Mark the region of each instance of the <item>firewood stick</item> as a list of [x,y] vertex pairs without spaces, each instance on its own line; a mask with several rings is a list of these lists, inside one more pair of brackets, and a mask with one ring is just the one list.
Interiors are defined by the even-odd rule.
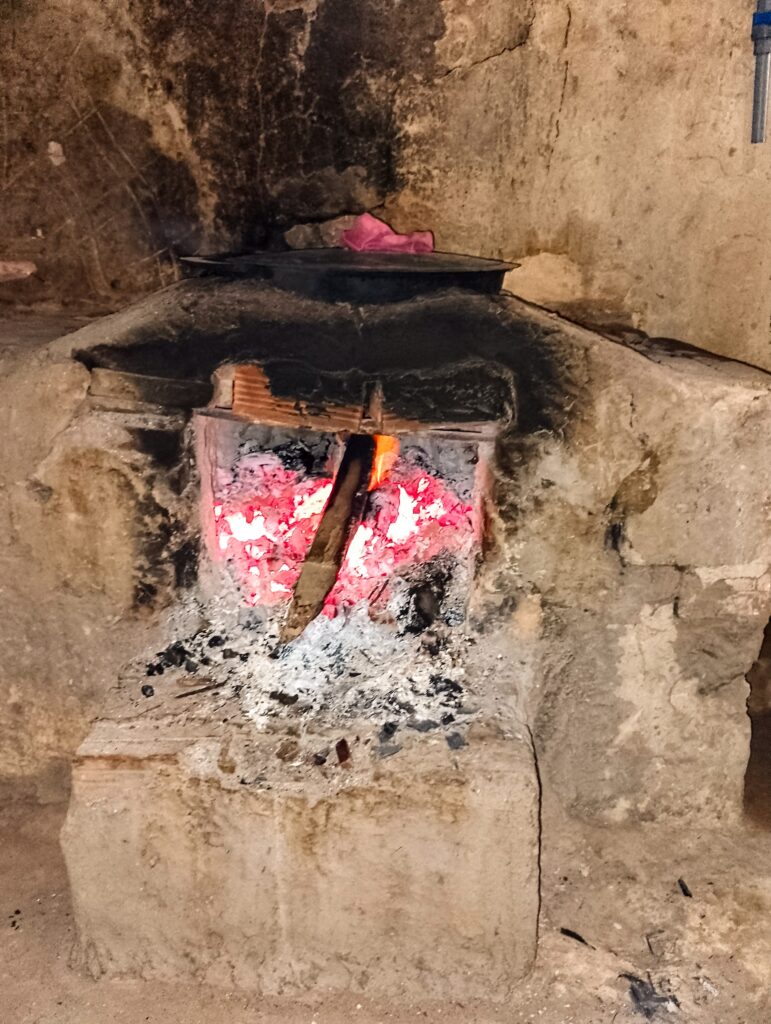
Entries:
[[363,514],[375,450],[373,438],[369,435],[353,434],[347,441],[343,457],[317,531],[301,570],[280,636],[280,642],[284,644],[296,638],[321,611],[327,597],[334,585],[351,537]]

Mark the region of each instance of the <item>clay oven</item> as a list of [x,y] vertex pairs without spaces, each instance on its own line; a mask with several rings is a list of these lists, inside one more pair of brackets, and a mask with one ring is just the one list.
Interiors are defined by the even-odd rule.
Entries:
[[[522,699],[498,646],[486,636],[507,606],[478,581],[498,557],[495,469],[499,440],[543,428],[552,418],[550,361],[524,338],[519,351],[496,300],[506,264],[443,255],[413,257],[311,252],[199,261],[171,305],[148,305],[149,318],[113,342],[75,351],[91,373],[91,400],[103,415],[131,421],[132,437],[152,452],[151,489],[169,485],[177,493],[162,538],[144,537],[149,577],[137,585],[137,601],[156,613],[164,607],[165,643],[143,651],[123,668],[107,712],[82,748],[77,786],[118,782],[127,814],[88,823],[72,810],[66,841],[70,870],[79,883],[82,935],[100,970],[125,971],[142,948],[159,944],[149,933],[121,949],[110,938],[112,912],[88,881],[94,856],[109,863],[143,844],[156,827],[139,819],[150,806],[188,799],[212,770],[221,784],[220,799],[207,810],[224,835],[256,814],[237,870],[260,880],[249,911],[226,906],[214,890],[154,961],[175,972],[194,931],[210,928],[209,915],[248,914],[223,941],[251,984],[269,992],[293,983],[297,960],[342,990],[377,957],[390,960],[406,991],[446,982],[448,961],[480,997],[501,997],[532,961],[536,922],[535,791],[530,743],[511,713]],[[191,833],[193,862],[174,873],[127,869],[121,900],[153,902],[139,916],[154,930],[169,900],[222,881],[232,868],[210,863]],[[329,902],[349,905],[351,922],[375,915],[381,922],[364,938],[356,926],[330,937]],[[452,907],[427,913],[425,889],[452,888]],[[158,567],[170,560],[187,568],[164,587]],[[202,949],[199,968],[216,974],[226,961]],[[499,935],[507,937],[483,968],[478,953]],[[159,467],[158,452],[179,453],[174,471]],[[138,766],[154,796],[150,802],[134,786]],[[480,770],[486,781],[481,800],[470,781]],[[173,777],[178,767],[193,774],[180,788]],[[279,914],[271,909],[284,891],[290,903]],[[287,928],[293,934],[291,962],[286,959]],[[140,416],[153,420],[136,433]]]

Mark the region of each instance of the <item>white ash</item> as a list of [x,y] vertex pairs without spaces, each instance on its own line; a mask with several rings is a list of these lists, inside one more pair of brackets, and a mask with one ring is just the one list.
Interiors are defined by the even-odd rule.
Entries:
[[378,722],[390,720],[425,730],[457,728],[477,716],[481,701],[470,685],[467,668],[470,659],[477,661],[476,640],[460,622],[455,626],[439,621],[417,634],[392,621],[373,622],[366,601],[332,619],[319,615],[298,639],[282,648],[277,643],[277,619],[262,621],[252,612],[239,620],[229,613],[212,622],[212,604],[207,602],[208,624],[190,631],[191,620],[202,620],[188,608],[180,617],[189,627],[162,651],[133,662],[122,675],[120,690],[136,705],[143,701],[142,687],[151,687],[155,698],[175,713],[183,710],[179,696],[191,692],[197,716],[220,707],[224,697],[231,708],[235,699],[242,715],[258,728],[269,727],[276,719],[287,718],[332,722],[369,718]]

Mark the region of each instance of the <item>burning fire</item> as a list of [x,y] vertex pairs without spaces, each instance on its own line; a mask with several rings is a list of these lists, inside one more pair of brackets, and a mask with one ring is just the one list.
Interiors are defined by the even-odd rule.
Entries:
[[426,562],[443,552],[460,553],[467,549],[472,536],[471,506],[460,501],[439,478],[409,466],[396,468],[391,478],[382,484],[371,497],[367,520],[359,525],[349,545],[335,585],[328,598],[324,611],[331,617],[344,607],[349,607],[381,590],[382,584],[395,572],[408,565]]
[[375,451],[369,483],[369,490],[371,491],[388,478],[398,458],[400,444],[397,438],[387,435],[374,435]]
[[296,472],[285,468],[278,457],[269,453],[259,456],[245,456],[238,465],[238,479],[213,507],[218,548],[231,566],[249,605],[269,604],[286,599],[290,596],[332,488],[331,478],[303,478]]
[[[460,553],[468,549],[472,534],[471,506],[460,501],[441,479],[399,457],[399,441],[394,438],[378,434],[364,521],[357,526],[323,613],[330,617],[381,590],[391,575],[404,566],[429,560],[442,552]],[[313,478],[284,467],[277,455],[246,456],[239,464],[237,482],[220,496],[213,509],[218,547],[230,565],[249,605],[270,605],[290,598],[332,489],[331,478]]]

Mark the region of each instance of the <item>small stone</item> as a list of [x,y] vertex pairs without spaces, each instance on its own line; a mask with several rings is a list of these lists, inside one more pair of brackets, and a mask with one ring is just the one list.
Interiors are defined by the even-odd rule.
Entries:
[[344,737],[336,743],[335,748],[339,764],[344,763],[350,759],[350,748],[347,741]]
[[47,156],[53,166],[58,167],[65,163],[66,159],[62,144],[56,141],[49,141],[47,148]]
[[149,684],[144,684],[141,688],[141,692],[144,697],[149,698],[154,696],[155,692],[154,687]]
[[353,225],[356,220],[356,215],[344,215],[319,223],[301,223],[295,225],[284,232],[284,239],[292,249],[340,247],[342,233]]
[[389,721],[384,723],[380,731],[378,738],[381,743],[387,742],[389,740],[394,736],[398,728],[398,723]]
[[426,634],[422,639],[421,644],[426,653],[433,657],[437,656],[439,654],[441,647],[440,639],[434,634]]
[[289,760],[295,757],[299,751],[299,744],[295,739],[287,738],[281,742],[276,750],[276,756],[283,761]]
[[453,732],[446,736],[447,743],[450,749],[457,750],[467,745],[466,741],[461,734],[457,732]]

